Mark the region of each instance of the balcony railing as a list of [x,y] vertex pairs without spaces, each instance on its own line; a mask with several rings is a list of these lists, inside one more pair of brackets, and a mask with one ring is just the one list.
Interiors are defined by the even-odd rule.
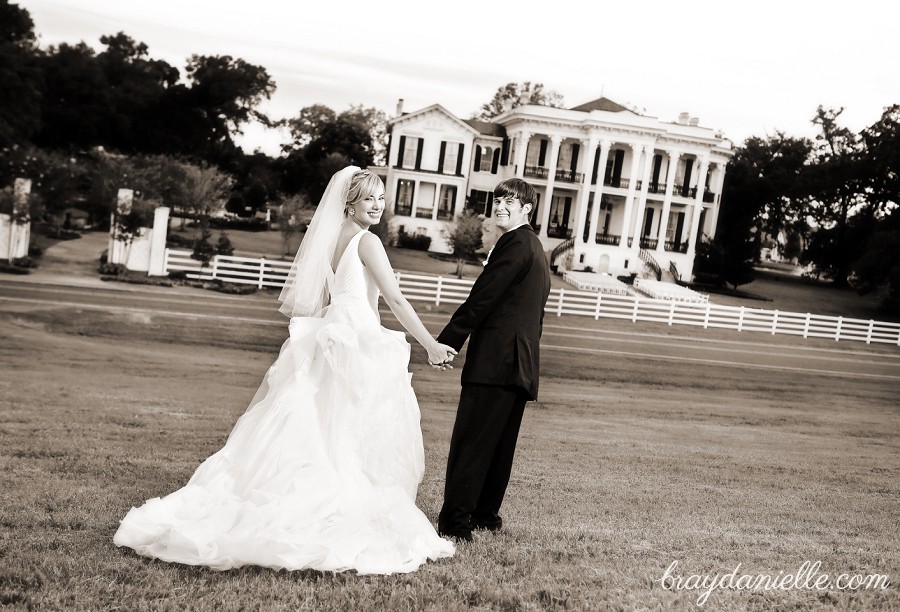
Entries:
[[[604,185],[616,188],[628,189],[630,184],[631,184],[631,180],[627,178],[619,178],[617,179],[609,178],[604,180]],[[640,191],[642,184],[642,180],[635,180],[635,189]]]
[[[557,168],[555,176],[555,179],[562,182],[575,183],[580,183],[583,179],[583,173],[575,172],[565,169]],[[526,166],[523,175],[530,178],[549,179],[549,168],[534,166]]]
[[439,208],[437,212],[437,220],[453,220],[453,210],[443,209]]
[[621,236],[617,235],[598,233],[595,237],[596,244],[618,246],[621,240]]
[[411,205],[404,205],[399,204],[395,205],[394,214],[404,216],[412,216],[412,209]]
[[548,169],[543,167],[535,166],[529,166],[525,165],[524,174],[525,177],[546,179],[548,176]]
[[640,242],[640,247],[644,249],[651,249],[651,250],[656,248],[658,244],[658,239],[648,237],[644,236],[646,237],[641,237]]
[[684,197],[692,198],[696,197],[697,189],[696,187],[687,188],[683,185],[676,184],[674,187],[674,194]]
[[664,183],[654,182],[651,181],[648,185],[648,192],[656,194],[665,194],[666,185]]
[[578,172],[570,171],[572,170],[557,169],[556,179],[562,182],[575,183],[580,183],[583,179],[583,174]]
[[677,242],[670,240],[666,240],[664,244],[664,248],[666,251],[675,252],[686,253],[688,248],[688,242]]
[[547,236],[551,238],[563,238],[567,239],[572,237],[572,230],[566,227],[562,226],[548,228]]
[[415,218],[425,218],[430,219],[433,215],[433,208],[417,208],[415,212]]

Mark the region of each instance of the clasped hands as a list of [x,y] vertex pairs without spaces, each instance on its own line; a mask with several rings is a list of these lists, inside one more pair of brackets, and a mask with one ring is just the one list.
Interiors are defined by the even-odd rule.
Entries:
[[442,370],[453,369],[451,363],[458,352],[451,346],[436,342],[434,347],[428,351],[428,362],[434,369]]

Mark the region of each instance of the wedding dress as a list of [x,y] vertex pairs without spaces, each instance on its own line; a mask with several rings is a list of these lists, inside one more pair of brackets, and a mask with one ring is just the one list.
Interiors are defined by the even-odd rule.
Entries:
[[246,413],[239,418],[224,447],[201,464],[184,488],[128,511],[115,535],[114,544],[131,548],[143,556],[222,570],[249,564],[288,570],[307,568],[329,571],[355,570],[361,574],[410,573],[426,561],[453,555],[454,544],[439,537],[429,520],[415,505],[416,492],[425,468],[419,409],[408,371],[410,348],[403,333],[381,327],[377,309],[378,289],[357,254],[362,230],[353,237],[340,258],[330,284],[330,304],[323,316],[290,318],[289,336]]

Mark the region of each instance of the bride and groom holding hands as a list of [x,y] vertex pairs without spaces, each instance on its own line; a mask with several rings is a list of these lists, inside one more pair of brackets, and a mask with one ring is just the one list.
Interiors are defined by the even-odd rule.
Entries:
[[[456,542],[472,540],[473,529],[501,529],[500,509],[510,477],[517,438],[526,402],[537,398],[540,334],[551,280],[544,250],[528,221],[537,201],[533,187],[518,178],[503,181],[495,187],[492,220],[501,233],[470,293],[435,340],[402,294],[381,241],[367,229],[379,222],[386,202],[382,179],[353,165],[333,175],[306,233],[280,297],[281,311],[290,317],[289,335],[246,412],[238,419],[223,448],[204,461],[182,489],[129,510],[115,535],[114,544],[160,560],[225,569],[251,564],[278,569],[354,570],[361,574],[386,574],[413,571],[426,561],[454,555]],[[410,347],[403,332],[382,328],[378,310],[379,294],[404,328],[427,352],[429,364],[446,370],[468,339],[459,403],[448,454],[443,504],[435,528],[414,502],[425,469],[419,409],[408,371]]]

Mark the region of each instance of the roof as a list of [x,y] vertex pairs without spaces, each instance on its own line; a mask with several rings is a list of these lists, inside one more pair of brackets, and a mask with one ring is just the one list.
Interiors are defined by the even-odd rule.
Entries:
[[465,119],[464,122],[479,132],[480,134],[488,136],[505,137],[506,133],[505,127],[500,124],[473,119]]
[[623,112],[621,111],[633,112],[628,108],[605,97],[602,97],[572,108],[569,110],[587,112],[596,110],[612,112]]

